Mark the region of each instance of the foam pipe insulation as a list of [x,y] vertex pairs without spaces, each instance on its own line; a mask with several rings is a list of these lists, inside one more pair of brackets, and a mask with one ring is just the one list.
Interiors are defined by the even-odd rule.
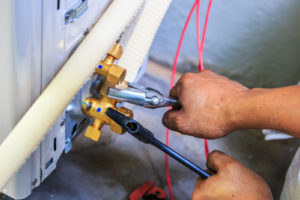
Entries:
[[143,9],[142,13],[141,13],[132,33],[125,48],[124,52],[122,56],[118,62],[118,65],[127,69],[127,74],[125,79],[130,82],[134,81],[137,74],[151,45],[158,28],[172,0],[147,0]]
[[71,57],[44,91],[10,133],[0,146],[0,188],[1,190],[8,181],[27,159],[39,144],[58,117],[92,73],[97,64],[113,44],[118,38],[122,32],[133,18],[138,10],[143,5],[143,0],[114,0],[102,17],[99,20]]

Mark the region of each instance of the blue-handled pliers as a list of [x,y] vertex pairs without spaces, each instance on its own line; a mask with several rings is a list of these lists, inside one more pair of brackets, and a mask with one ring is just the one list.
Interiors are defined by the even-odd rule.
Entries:
[[126,116],[119,112],[111,108],[108,108],[107,112],[106,110],[106,115],[116,122],[118,124],[133,136],[145,143],[151,144],[164,152],[173,158],[199,175],[203,178],[207,178],[211,175],[193,163],[176,152],[172,149],[161,142],[155,138],[154,134],[147,129],[145,128],[139,123],[135,120]]

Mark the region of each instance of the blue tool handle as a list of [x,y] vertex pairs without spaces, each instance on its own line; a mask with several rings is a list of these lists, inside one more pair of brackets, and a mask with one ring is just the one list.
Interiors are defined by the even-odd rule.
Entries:
[[210,174],[209,174],[204,170],[196,165],[195,164],[184,157],[182,156],[178,153],[155,138],[154,139],[151,143],[151,144],[155,146],[173,158],[182,164],[190,169],[194,172],[199,175],[203,178],[205,179],[211,176]]
[[113,109],[109,108],[106,112],[107,116],[114,120],[114,121],[126,130],[133,136],[137,138],[139,140],[145,143],[151,144],[153,145],[167,154],[200,176],[205,179],[211,176],[210,175],[210,174],[193,163],[176,152],[172,149],[161,142],[157,139],[155,137],[153,133],[147,129],[145,128],[135,120],[128,117],[118,112]]
[[210,175],[204,170],[199,167],[178,153],[155,138],[154,134],[134,120],[133,119],[129,119],[126,123],[127,131],[132,135],[145,143],[151,144],[158,148],[173,158],[199,175],[203,178],[205,179],[211,176]]

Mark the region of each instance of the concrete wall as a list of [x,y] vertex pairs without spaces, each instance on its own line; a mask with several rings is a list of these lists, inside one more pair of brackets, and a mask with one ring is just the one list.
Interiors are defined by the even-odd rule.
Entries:
[[[207,34],[204,53],[204,63],[206,68],[211,69],[216,72],[221,73],[239,81],[251,87],[273,87],[298,83],[300,79],[300,0],[291,0],[287,1],[283,0],[234,0],[228,1],[222,0],[214,0],[212,7]],[[181,31],[189,11],[194,1],[192,0],[174,0],[158,32],[150,52],[150,57],[155,60],[167,65],[171,67]],[[184,71],[196,71],[197,61],[197,57],[195,19],[195,14],[192,19],[184,41],[179,63],[179,70]],[[208,4],[208,0],[202,0],[200,15],[202,24],[203,25],[206,9]]]

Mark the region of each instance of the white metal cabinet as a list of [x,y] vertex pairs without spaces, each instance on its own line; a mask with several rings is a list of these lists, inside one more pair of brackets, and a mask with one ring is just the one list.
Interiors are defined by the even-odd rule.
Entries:
[[[21,0],[5,0],[1,2],[0,13],[0,23],[1,27],[0,48],[1,71],[0,76],[0,91],[1,97],[0,110],[2,111],[0,115],[0,143],[3,141],[9,132],[55,75],[60,68],[83,38],[84,36],[101,15],[111,0],[29,0],[25,1]],[[49,132],[41,143],[19,171],[15,175],[3,190],[3,193],[17,199],[21,199],[29,196],[33,188],[39,186],[42,181],[55,169],[57,161],[65,147],[65,138],[64,113]],[[88,9],[77,19],[66,24],[65,21],[65,15],[69,10],[75,9],[83,3],[87,3]]]

